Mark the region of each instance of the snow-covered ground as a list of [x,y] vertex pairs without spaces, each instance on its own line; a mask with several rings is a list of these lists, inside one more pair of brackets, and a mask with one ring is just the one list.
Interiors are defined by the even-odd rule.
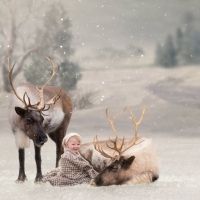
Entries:
[[[140,117],[142,105],[146,105],[146,113],[144,119],[139,128],[139,135],[143,135],[152,138],[159,155],[161,162],[160,178],[155,183],[127,186],[91,187],[88,185],[80,185],[60,188],[45,184],[40,185],[34,184],[35,172],[34,152],[32,144],[26,151],[26,159],[25,163],[26,173],[28,180],[22,184],[14,183],[18,175],[18,153],[15,145],[14,138],[10,129],[7,118],[7,104],[9,95],[1,92],[0,97],[0,171],[0,199],[46,199],[50,200],[57,199],[120,199],[163,199],[179,199],[186,200],[191,199],[195,200],[200,198],[200,138],[199,134],[200,130],[200,99],[200,88],[199,83],[200,71],[198,66],[176,68],[175,70],[170,69],[154,68],[147,67],[139,68],[131,68],[114,70],[110,69],[104,69],[96,71],[84,71],[82,80],[79,82],[78,89],[86,90],[97,91],[94,108],[82,110],[74,110],[73,116],[69,127],[68,132],[75,131],[79,133],[83,136],[85,142],[92,141],[94,136],[98,134],[100,139],[105,139],[112,135],[112,131],[108,124],[105,115],[105,109],[109,108],[109,116],[111,117],[126,106],[133,111],[137,119]],[[42,148],[42,168],[44,173],[54,168],[55,164],[55,146],[50,139]],[[133,134],[133,126],[127,111],[116,120],[116,128],[121,136],[131,137]]]

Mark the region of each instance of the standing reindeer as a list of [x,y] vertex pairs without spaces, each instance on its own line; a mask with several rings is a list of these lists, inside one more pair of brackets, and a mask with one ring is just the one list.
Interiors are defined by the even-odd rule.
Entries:
[[15,63],[11,69],[8,57],[8,71],[10,84],[14,94],[11,97],[9,106],[8,110],[9,114],[9,119],[11,126],[13,132],[15,137],[15,141],[18,148],[19,158],[19,173],[18,178],[15,182],[24,182],[26,179],[24,164],[25,162],[25,151],[24,149],[30,146],[30,139],[33,140],[35,151],[35,158],[37,170],[35,181],[36,183],[41,181],[42,177],[41,162],[41,148],[46,141],[48,140],[47,135],[55,142],[56,146],[56,167],[58,166],[58,162],[62,153],[63,153],[62,140],[64,137],[69,124],[72,113],[73,105],[71,100],[65,91],[57,87],[53,86],[46,86],[49,82],[55,75],[58,71],[59,65],[57,70],[55,69],[55,65],[53,61],[48,56],[42,55],[52,64],[52,75],[42,87],[36,87],[30,84],[24,83],[18,86],[16,90],[15,89],[12,82],[12,73],[15,65]]
[[142,120],[144,116],[145,111],[145,107],[143,107],[143,113],[138,123],[136,121],[131,111],[130,112],[132,121],[133,121],[135,131],[133,139],[126,139],[124,138],[120,139],[116,130],[114,126],[114,122],[117,117],[125,111],[125,109],[120,112],[111,120],[108,116],[108,111],[106,108],[106,116],[108,120],[115,135],[115,139],[110,139],[106,141],[98,141],[97,135],[94,139],[93,143],[84,144],[81,148],[80,152],[83,157],[90,162],[94,169],[101,173],[95,178],[91,182],[91,186],[106,186],[111,185],[132,184],[139,183],[152,182],[158,179],[159,175],[159,160],[156,152],[153,146],[151,139],[144,137],[138,137],[137,135],[138,127]]

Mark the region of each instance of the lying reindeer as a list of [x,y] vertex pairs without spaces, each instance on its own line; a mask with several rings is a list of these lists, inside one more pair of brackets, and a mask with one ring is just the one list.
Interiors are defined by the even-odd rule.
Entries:
[[108,116],[108,111],[106,108],[106,115],[111,127],[115,134],[115,139],[111,139],[106,141],[98,141],[97,135],[94,139],[93,143],[83,144],[81,148],[80,152],[83,157],[90,162],[94,169],[101,173],[95,178],[91,182],[91,186],[100,186],[117,185],[126,184],[147,183],[152,182],[158,179],[159,175],[159,160],[156,152],[153,146],[151,139],[144,137],[137,137],[138,127],[142,120],[144,116],[145,111],[145,107],[143,107],[143,112],[139,122],[136,122],[134,117],[131,111],[130,112],[132,120],[134,124],[135,131],[133,139],[126,139],[124,138],[120,139],[116,130],[114,127],[114,122],[117,117],[125,111],[125,109],[120,112],[111,120]]
[[58,162],[62,153],[63,153],[62,140],[64,137],[69,124],[72,113],[72,102],[66,92],[59,88],[54,86],[46,86],[49,82],[55,75],[59,71],[57,70],[56,72],[54,62],[50,58],[43,55],[52,65],[52,75],[42,87],[36,87],[32,85],[25,83],[22,84],[15,89],[12,82],[12,74],[15,64],[10,68],[9,58],[8,61],[9,81],[14,94],[11,97],[9,107],[8,109],[9,113],[9,120],[15,137],[15,141],[18,148],[19,158],[19,173],[18,177],[17,182],[24,182],[26,179],[24,164],[25,160],[25,153],[24,148],[29,147],[30,143],[30,139],[33,140],[35,151],[35,158],[37,170],[35,182],[40,182],[42,178],[41,161],[41,153],[40,155],[41,148],[46,141],[47,143],[47,134],[56,144],[56,166],[58,166]]

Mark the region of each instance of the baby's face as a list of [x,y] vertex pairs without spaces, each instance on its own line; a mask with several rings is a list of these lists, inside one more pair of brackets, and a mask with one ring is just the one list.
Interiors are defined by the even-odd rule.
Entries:
[[70,149],[72,151],[76,153],[79,151],[81,143],[80,145],[80,141],[73,137],[71,137],[68,141],[66,145],[66,147]]

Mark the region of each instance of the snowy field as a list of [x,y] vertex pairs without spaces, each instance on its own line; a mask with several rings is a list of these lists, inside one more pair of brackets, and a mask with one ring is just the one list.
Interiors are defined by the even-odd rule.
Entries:
[[[105,109],[109,108],[109,116],[111,117],[126,106],[133,111],[136,119],[140,118],[142,106],[146,104],[146,113],[144,119],[139,128],[139,135],[152,138],[159,155],[161,163],[160,177],[156,183],[127,186],[91,187],[88,185],[80,185],[60,188],[45,184],[40,185],[34,184],[35,173],[36,173],[35,167],[33,145],[26,150],[26,159],[25,163],[26,173],[28,180],[22,184],[15,184],[18,174],[18,155],[13,136],[10,129],[7,118],[7,104],[9,95],[4,93],[0,93],[0,147],[0,199],[35,199],[46,199],[50,200],[59,199],[116,199],[138,199],[142,200],[151,199],[160,199],[165,200],[170,199],[193,200],[200,199],[200,125],[200,86],[199,82],[200,72],[198,66],[192,66],[187,68],[165,69],[148,67],[118,70],[107,69],[95,71],[84,71],[82,80],[79,82],[78,89],[86,91],[96,91],[95,105],[92,109],[78,110],[74,110],[73,116],[69,127],[68,132],[74,131],[82,135],[85,142],[92,141],[94,136],[98,134],[100,139],[106,139],[113,134],[105,116]],[[43,173],[47,172],[54,168],[55,164],[55,144],[49,139],[47,143],[42,147],[42,165]],[[133,125],[130,119],[127,111],[116,120],[116,128],[121,136],[131,137],[133,134]]]

